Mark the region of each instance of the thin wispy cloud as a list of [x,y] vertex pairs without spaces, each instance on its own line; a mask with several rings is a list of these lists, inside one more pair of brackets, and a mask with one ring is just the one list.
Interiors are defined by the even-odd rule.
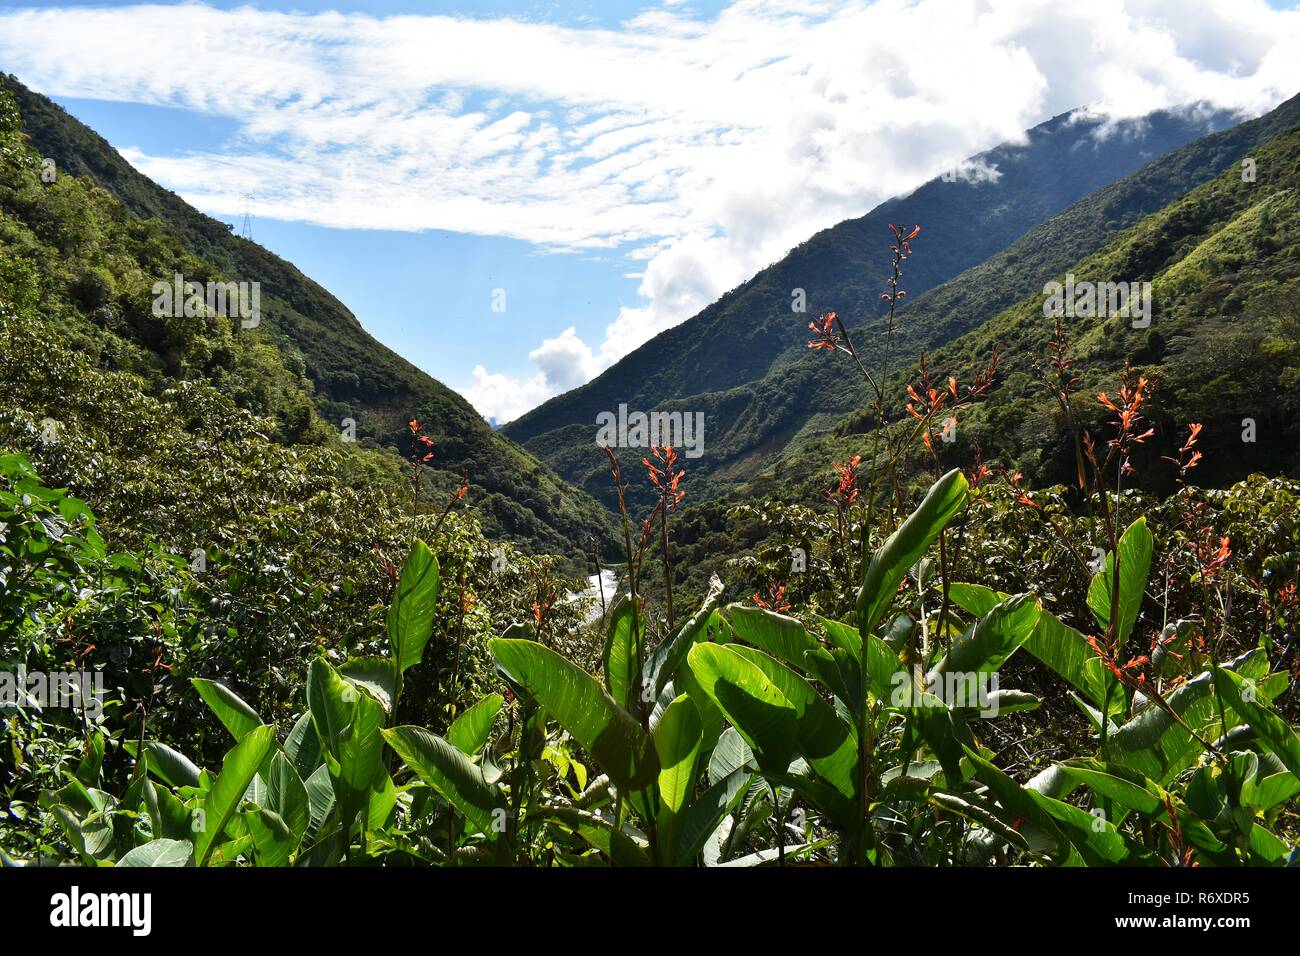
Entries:
[[[705,22],[675,3],[649,10],[615,30],[496,19],[222,11],[203,6],[20,10],[0,14],[0,62],[45,93],[186,108],[236,122],[238,134],[222,151],[125,152],[132,164],[208,212],[236,216],[251,191],[260,215],[346,229],[446,230],[526,240],[542,250],[625,256],[640,275],[641,302],[612,314],[601,342],[585,342],[561,315],[551,336],[528,350],[537,372],[520,380],[478,365],[466,393],[483,413],[505,420],[592,376],[655,334],[683,320],[820,228],[857,214],[1054,114],[1083,105],[1120,118],[1200,100],[1254,116],[1300,90],[1300,16],[1250,0],[1189,4],[1172,0],[822,3],[817,0],[741,0]],[[202,67],[219,53],[221,69]]]

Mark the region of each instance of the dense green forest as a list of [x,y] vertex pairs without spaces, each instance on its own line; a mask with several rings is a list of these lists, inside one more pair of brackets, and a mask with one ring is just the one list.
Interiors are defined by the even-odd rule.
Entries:
[[874,355],[882,344],[879,278],[885,265],[880,243],[887,222],[923,223],[927,256],[907,268],[908,301],[902,304],[893,350],[901,365],[993,316],[1128,226],[1204,182],[1300,116],[1300,104],[1292,102],[1267,116],[1212,136],[1229,121],[1222,113],[1155,114],[1103,137],[1101,121],[1061,115],[1027,132],[1024,143],[1005,145],[973,159],[972,167],[997,169],[997,179],[935,178],[905,197],[887,201],[868,214],[822,231],[691,319],[653,339],[588,384],[549,401],[503,429],[568,478],[613,505],[588,437],[597,413],[627,401],[634,408],[697,411],[705,414],[707,455],[693,469],[697,498],[710,498],[754,476],[811,437],[828,432],[856,406],[856,398],[808,354],[804,333],[808,319],[833,308],[850,326],[870,334],[863,351]]
[[[571,563],[579,562],[592,537],[607,539],[613,528],[605,513],[526,451],[493,431],[460,395],[429,377],[370,337],[344,305],[290,264],[254,242],[232,234],[229,225],[204,215],[135,171],[98,135],[12,77],[0,74],[0,89],[11,94],[35,158],[52,161],[55,181],[43,184],[38,169],[6,184],[6,282],[14,301],[28,303],[52,321],[81,332],[81,345],[99,356],[98,365],[142,374],[156,391],[164,381],[201,378],[230,395],[238,405],[275,422],[270,437],[281,444],[337,444],[349,422],[358,448],[391,450],[368,465],[395,475],[412,444],[407,425],[414,416],[439,438],[429,470],[435,484],[448,488],[468,475],[478,516],[488,531],[536,550],[564,554]],[[260,283],[263,319],[255,329],[158,327],[149,313],[151,283],[179,272],[192,281],[254,280]]]
[[[1159,121],[1144,148],[1167,154],[1134,173],[1141,149],[1060,167],[1055,192],[1031,175],[986,246],[972,245],[989,210],[961,209],[944,256],[927,263],[929,230],[893,223],[905,205],[813,240],[851,247],[861,271],[843,302],[819,294],[812,314],[771,313],[773,348],[725,350],[761,363],[793,348],[834,403],[803,404],[789,434],[824,416],[799,443],[762,439],[732,488],[697,483],[698,460],[661,446],[627,457],[584,442],[579,492],[520,447],[490,431],[464,402],[376,345],[342,306],[291,267],[141,179],[88,130],[10,80],[0,102],[0,712],[0,864],[138,866],[721,866],[789,865],[1278,866],[1300,862],[1297,628],[1300,624],[1300,482],[1296,482],[1300,380],[1300,134],[1293,101],[1265,118],[1196,140],[1177,116]],[[153,283],[179,272],[203,281],[265,275],[267,323],[254,329],[205,309],[180,319],[155,314]],[[1151,325],[1135,329],[1127,316],[1045,317],[1043,283],[1069,273],[1081,281],[1150,282]],[[562,455],[564,428],[535,438],[537,455]],[[582,571],[604,571],[616,585],[583,594]],[[739,290],[714,307],[719,330],[746,293]],[[340,418],[356,417],[359,442],[340,441]]]

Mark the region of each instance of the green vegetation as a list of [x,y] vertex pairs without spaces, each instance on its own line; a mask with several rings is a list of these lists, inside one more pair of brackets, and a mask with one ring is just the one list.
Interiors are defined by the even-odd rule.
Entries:
[[[923,222],[925,254],[907,269],[908,302],[902,307],[890,348],[900,371],[924,348],[932,348],[988,320],[1145,216],[1184,195],[1300,120],[1300,101],[1291,101],[1265,117],[1206,136],[1228,124],[1228,118],[1153,114],[1147,127],[1096,140],[1097,124],[1058,117],[1030,131],[1025,145],[1001,147],[977,158],[1003,173],[996,183],[930,181],[905,198],[889,200],[867,215],[822,231],[688,321],[655,337],[590,383],[544,404],[503,428],[568,479],[613,506],[591,438],[596,415],[627,401],[632,408],[704,412],[707,453],[693,467],[695,501],[713,499],[759,474],[813,437],[828,432],[857,405],[857,396],[831,375],[807,348],[807,321],[833,308],[863,337],[863,351],[875,360],[884,352],[886,339],[879,284],[884,262],[876,253],[888,221]],[[795,289],[806,291],[807,313],[792,312]]]
[[[740,491],[691,508],[695,463],[664,447],[630,468],[610,449],[602,465],[616,514],[567,491],[573,522],[523,535],[544,545],[592,531],[595,564],[619,580],[597,600],[578,596],[571,562],[521,553],[494,534],[513,507],[515,530],[544,513],[517,503],[559,481],[503,439],[516,484],[498,491],[437,464],[448,437],[436,407],[391,408],[404,457],[377,442],[341,443],[304,347],[300,367],[284,324],[246,330],[210,313],[182,321],[152,315],[149,290],[157,272],[220,278],[243,274],[84,179],[41,180],[39,160],[0,97],[0,723],[0,864],[154,866],[719,866],[789,865],[1278,866],[1300,862],[1300,741],[1292,679],[1300,670],[1300,482],[1259,473],[1217,490],[1247,467],[1275,474],[1294,468],[1298,130],[1276,134],[1255,151],[1261,178],[1246,185],[1229,170],[1070,263],[1080,280],[1151,279],[1157,304],[1149,331],[1107,317],[1044,326],[1041,296],[1026,295],[913,367],[858,348],[863,326],[828,316],[814,323],[811,360],[852,409],[860,373],[869,401],[828,435],[800,444]],[[886,327],[903,323],[902,268],[923,240],[894,225]],[[1258,407],[1258,459],[1240,449],[1237,415]],[[1232,335],[1206,318],[1232,316]]]
[[[360,454],[360,470],[397,474],[412,445],[406,422],[416,417],[437,440],[429,475],[439,490],[454,486],[467,472],[473,504],[487,533],[539,551],[563,554],[575,566],[593,538],[612,541],[609,516],[531,455],[496,432],[460,397],[372,339],[343,304],[291,265],[251,241],[232,235],[228,225],[203,215],[133,170],[106,142],[47,99],[0,74],[0,137],[5,159],[0,178],[0,302],[39,313],[64,333],[71,348],[91,356],[100,368],[139,374],[153,395],[180,381],[204,380],[242,407],[274,422],[268,435],[280,444],[338,445],[347,418],[355,422],[356,449],[386,451],[385,455]],[[211,314],[193,319],[158,319],[151,314],[153,282],[170,281],[177,272],[190,281],[258,281],[261,291],[261,322],[247,330]],[[53,159],[53,182],[41,179],[41,160]]]

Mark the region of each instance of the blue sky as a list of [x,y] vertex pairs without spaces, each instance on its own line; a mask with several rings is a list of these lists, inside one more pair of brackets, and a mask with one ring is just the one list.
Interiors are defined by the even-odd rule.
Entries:
[[[223,0],[145,8],[130,2],[0,3],[0,67],[53,98],[109,140],[139,169],[212,215],[239,226],[245,194],[252,194],[253,236],[336,293],[380,340],[469,397],[483,414],[506,420],[599,372],[658,332],[679,323],[822,227],[852,216],[1061,111],[1084,105],[1122,117],[1205,99],[1252,116],[1300,90],[1300,15],[1257,0],[1004,1],[994,9],[973,0],[618,0],[555,2],[347,0],[331,3]],[[505,290],[505,312],[492,311],[497,289]]]
[[[572,324],[580,336],[598,338],[614,310],[637,302],[638,279],[624,277],[644,265],[615,254],[551,254],[524,240],[433,229],[426,232],[334,228],[265,217],[255,197],[250,203],[253,239],[290,261],[344,302],[374,336],[437,378],[456,387],[469,385],[472,365],[489,355],[493,369],[515,377],[532,373],[528,351],[546,337]],[[237,134],[237,122],[176,109],[56,96],[57,102],[116,146],[134,146],[155,156],[190,150],[218,150]],[[242,206],[232,214],[206,210],[241,230]],[[493,312],[493,292],[505,289],[505,313]],[[507,341],[523,342],[527,348],[503,348]]]

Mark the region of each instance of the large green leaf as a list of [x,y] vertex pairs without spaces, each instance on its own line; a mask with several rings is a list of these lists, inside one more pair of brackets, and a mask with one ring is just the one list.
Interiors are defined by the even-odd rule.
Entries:
[[[161,742],[149,740],[145,742],[148,769],[166,784],[175,788],[186,786],[197,787],[201,785],[201,770],[180,752]],[[136,748],[135,742],[130,742],[127,746],[128,751],[134,753]]]
[[[1146,518],[1138,518],[1125,532],[1119,543],[1119,616],[1117,636],[1121,644],[1129,638],[1139,614],[1148,577],[1152,554],[1153,538],[1146,524]],[[1109,628],[1114,574],[1114,553],[1108,551],[1104,567],[1093,576],[1087,596],[1088,605],[1101,628],[1105,630]]]
[[[1177,775],[1192,764],[1203,748],[1182,725],[1159,706],[1150,706],[1120,727],[1109,739],[1105,756],[1110,762],[1138,772],[1162,786],[1168,786]],[[1203,738],[1213,738],[1220,735],[1220,714],[1210,673],[1205,672],[1177,688],[1166,700],[1183,722]],[[1251,651],[1231,663],[1229,668],[1239,673],[1252,668],[1254,659],[1263,655],[1262,651]],[[1229,730],[1238,722],[1236,712],[1226,714]]]
[[710,784],[715,783],[739,769],[756,769],[753,750],[734,727],[727,727],[720,735],[710,755],[707,772]]
[[892,691],[899,683],[899,675],[906,677],[907,673],[900,662],[898,655],[884,641],[873,635],[868,635],[866,639],[867,662],[869,690],[879,699],[887,703],[891,700]]
[[267,784],[267,805],[281,815],[294,833],[300,838],[306,831],[310,817],[308,795],[303,782],[289,760],[281,753],[276,753],[271,760]]
[[306,692],[310,716],[323,750],[333,755],[336,760],[343,741],[351,731],[351,725],[355,717],[355,702],[359,692],[354,686],[341,677],[333,667],[321,657],[312,661],[308,671]]
[[694,789],[698,775],[702,745],[701,724],[697,708],[684,693],[672,701],[665,710],[654,732],[654,743],[660,766],[658,777],[659,809],[657,841],[661,850],[661,863],[673,863],[672,855],[676,847],[678,819]]
[[1033,594],[1022,594],[998,603],[979,619],[970,634],[956,641],[946,655],[935,665],[928,678],[934,680],[946,674],[983,674],[995,672],[1030,636],[1037,624],[1041,607]]
[[1259,738],[1264,741],[1288,770],[1300,778],[1300,738],[1285,720],[1262,700],[1262,695],[1256,682],[1216,666],[1213,673],[1215,685],[1219,692],[1247,722]]
[[402,569],[396,593],[388,609],[386,623],[393,657],[402,673],[420,661],[425,646],[431,635],[434,612],[439,590],[439,566],[436,558],[423,541],[417,539]]
[[725,612],[737,638],[785,662],[801,669],[806,668],[804,653],[820,649],[820,643],[805,631],[803,625],[793,618],[761,608],[732,603]]
[[398,674],[396,661],[389,657],[369,656],[348,659],[338,669],[340,674],[365,690],[379,702],[384,710],[391,713],[400,679]]
[[915,563],[925,554],[947,524],[966,505],[968,498],[968,483],[960,469],[954,469],[933,484],[918,507],[874,554],[865,572],[857,600],[859,630],[864,636],[873,632],[888,610],[903,579]]
[[249,731],[263,723],[254,709],[223,684],[203,678],[192,678],[191,682],[206,703],[236,740],[240,740]]
[[458,809],[474,829],[492,839],[499,833],[504,822],[505,798],[500,788],[488,782],[481,767],[472,762],[461,750],[432,732],[416,726],[401,726],[381,731],[384,737],[411,770]]
[[313,725],[311,714],[308,712],[301,715],[289,732],[283,746],[284,753],[293,765],[300,779],[306,780],[322,765],[323,761],[320,739]]
[[296,845],[293,832],[278,813],[268,808],[255,805],[241,811],[240,818],[252,839],[257,866],[270,868],[286,866]]
[[359,795],[373,788],[383,774],[383,739],[379,733],[385,722],[385,716],[382,706],[366,693],[357,693],[355,705],[355,717],[350,728],[350,732],[342,742],[337,755],[338,764],[335,781],[341,781],[354,793]]
[[500,667],[546,709],[592,756],[596,762],[621,790],[628,793],[641,790],[654,782],[659,768],[651,739],[629,713],[618,705],[595,679],[557,653],[535,642],[521,639],[496,638],[489,642],[489,647]]
[[119,867],[185,867],[192,866],[194,848],[189,841],[161,838],[149,842],[131,850],[120,858],[115,865]]
[[797,717],[797,748],[816,772],[844,796],[853,797],[853,780],[857,757],[856,734],[806,680],[779,661],[757,650],[731,644],[728,649],[755,664],[795,708]]
[[1135,811],[1153,819],[1164,815],[1163,790],[1140,774],[1122,767],[1109,765],[1093,759],[1074,759],[1060,765],[1063,771],[1086,785],[1099,795],[1125,808]]
[[844,650],[857,660],[861,650],[861,636],[856,628],[841,622],[819,616],[818,620],[831,643]]
[[480,750],[486,743],[496,718],[503,704],[503,697],[499,694],[493,693],[485,696],[458,716],[448,728],[447,740],[467,755],[472,756]]
[[[1024,643],[1024,649],[1041,661],[1090,699],[1099,709],[1110,686],[1111,718],[1124,711],[1125,696],[1115,677],[1102,663],[1083,635],[1062,622],[1050,612],[1041,610],[1033,631]],[[955,604],[974,615],[982,616],[999,603],[1006,600],[1008,595],[980,585],[954,582],[950,587],[949,596]]]
[[798,713],[795,707],[757,665],[727,645],[697,644],[688,653],[688,664],[700,688],[731,722],[750,745],[763,768],[785,771],[795,750],[798,733]]
[[207,863],[221,836],[262,763],[275,745],[274,729],[264,725],[253,729],[224,757],[220,773],[203,800],[201,826],[197,827],[194,844],[195,855],[200,866]]
[[674,859],[682,865],[689,865],[694,861],[725,816],[733,811],[742,800],[753,779],[753,774],[744,768],[733,771],[718,779],[686,809],[677,828],[677,842]]
[[643,689],[638,686],[638,649],[641,643],[644,626],[643,616],[637,603],[631,595],[624,595],[611,611],[607,625],[603,654],[605,685],[612,699],[622,707],[630,711],[639,710],[639,706],[634,705],[633,695],[640,695]]
[[326,661],[317,658],[309,668],[307,693],[311,714],[323,747],[325,762],[346,818],[343,823],[350,826],[353,816],[382,775],[383,740],[379,732],[386,720],[382,705],[362,688],[343,677]]
[[192,835],[192,822],[189,809],[165,787],[156,787],[151,780],[146,780],[142,788],[144,804],[152,825],[152,833],[156,837],[188,841]]
[[709,591],[699,610],[679,628],[675,634],[660,643],[651,655],[646,671],[653,683],[654,693],[656,700],[662,694],[668,683],[674,681],[690,647],[697,642],[710,639],[710,634],[721,630],[722,624],[717,610],[723,591],[723,585],[716,575],[710,579]]
[[1005,818],[1024,835],[1032,852],[1050,853],[1058,863],[1064,863],[1071,855],[1070,844],[1050,814],[1031,796],[1030,791],[971,747],[963,745],[963,749],[977,779],[987,787],[990,794],[1005,812]]

